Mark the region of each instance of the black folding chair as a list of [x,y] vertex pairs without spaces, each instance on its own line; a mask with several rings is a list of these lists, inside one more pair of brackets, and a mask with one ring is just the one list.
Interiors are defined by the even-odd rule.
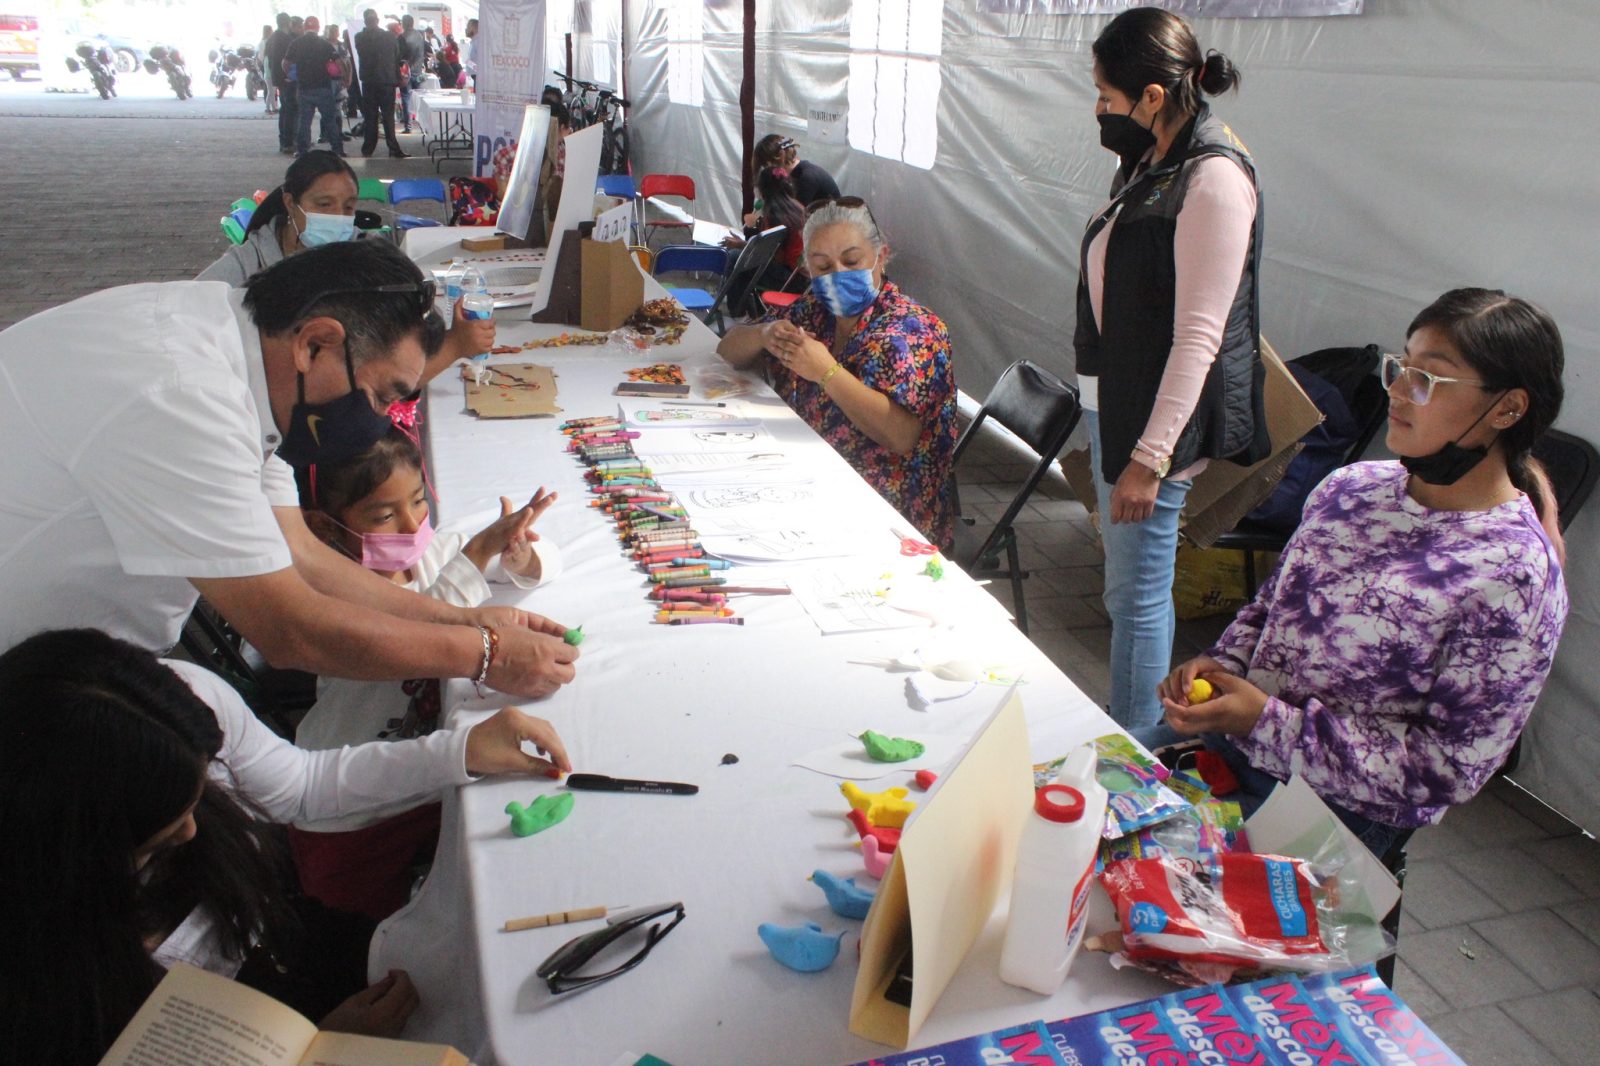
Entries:
[[[1357,435],[1344,455],[1341,465],[1348,465],[1359,460],[1385,421],[1388,410],[1388,393],[1372,371],[1380,350],[1370,345],[1365,348],[1331,349],[1311,354],[1292,361],[1338,385],[1358,428]],[[1243,551],[1247,599],[1254,599],[1258,586],[1255,556],[1257,552],[1282,552],[1293,533],[1260,524],[1244,518],[1231,530],[1218,537],[1212,547]],[[1349,375],[1341,382],[1339,370],[1366,368],[1359,375]],[[1332,357],[1335,352],[1349,353],[1347,359],[1336,361]]]
[[210,668],[235,688],[257,716],[277,734],[292,741],[294,737],[294,715],[308,709],[316,700],[316,677],[297,670],[257,669],[243,653],[243,638],[202,598],[197,603],[181,633],[180,644],[194,662]]
[[[1079,420],[1081,409],[1077,387],[1025,359],[1009,366],[986,397],[983,406],[957,442],[952,459],[952,475],[961,455],[987,419],[993,418],[1030,447],[1038,456],[1035,466],[993,528],[980,535],[974,518],[962,517],[956,524],[955,560],[972,575],[1008,577],[1012,585],[1015,613],[1020,631],[1029,632],[1022,581],[1029,576],[1020,566],[1014,521],[1058,455]],[[1006,567],[1000,567],[999,556],[1003,550],[1006,556]]]
[[720,334],[725,331],[725,315],[740,315],[749,313],[758,283],[774,257],[782,247],[787,234],[787,227],[777,226],[763,231],[745,244],[736,260],[725,276],[714,301],[706,316],[707,323]]

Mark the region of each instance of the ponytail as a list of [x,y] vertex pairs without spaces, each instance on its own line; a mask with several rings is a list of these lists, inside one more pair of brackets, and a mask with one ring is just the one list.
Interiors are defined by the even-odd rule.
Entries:
[[353,169],[343,157],[330,151],[318,149],[308,152],[294,161],[286,171],[284,182],[272,191],[257,207],[245,231],[247,237],[279,219],[287,217],[287,209],[284,204],[284,196],[297,201],[315,181],[327,174],[344,174],[358,190],[360,182]]

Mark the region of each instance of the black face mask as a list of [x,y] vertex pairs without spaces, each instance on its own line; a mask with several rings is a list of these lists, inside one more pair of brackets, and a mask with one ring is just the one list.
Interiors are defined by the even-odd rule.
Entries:
[[1417,457],[1400,457],[1401,464],[1411,474],[1429,485],[1448,486],[1457,482],[1480,463],[1488,455],[1488,446],[1469,448],[1461,447],[1458,442],[1478,425],[1504,394],[1504,390],[1476,420],[1453,441],[1431,454]]
[[1136,102],[1128,114],[1103,113],[1097,116],[1100,129],[1100,142],[1103,147],[1114,152],[1126,162],[1139,159],[1155,145],[1156,138],[1153,132],[1154,118],[1149,129],[1132,118],[1132,112],[1138,107]]
[[298,398],[290,413],[290,422],[277,453],[295,468],[342,462],[364,453],[388,433],[391,423],[387,416],[374,410],[366,394],[356,384],[349,348],[345,343],[344,354],[351,391],[337,399],[321,404],[306,404],[304,374],[297,374]]

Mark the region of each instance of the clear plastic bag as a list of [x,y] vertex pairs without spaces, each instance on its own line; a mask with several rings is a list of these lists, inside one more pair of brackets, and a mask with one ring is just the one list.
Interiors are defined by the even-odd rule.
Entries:
[[741,397],[750,393],[751,385],[749,378],[730,367],[713,365],[697,368],[694,372],[696,391],[709,400]]
[[1342,970],[1374,961],[1394,951],[1394,939],[1366,914],[1343,906],[1347,857],[1337,852],[1306,859],[1238,852],[1195,855],[1172,855],[1110,863],[1101,876],[1121,923],[1120,943],[1114,938],[1103,946],[1121,950],[1130,962],[1179,979],[1212,981],[1286,971],[1315,973]]

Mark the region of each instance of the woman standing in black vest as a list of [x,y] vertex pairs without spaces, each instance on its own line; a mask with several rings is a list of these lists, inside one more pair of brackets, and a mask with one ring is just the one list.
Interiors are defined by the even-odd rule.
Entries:
[[1082,244],[1075,347],[1106,554],[1104,601],[1112,621],[1111,715],[1127,728],[1152,724],[1163,714],[1156,688],[1169,669],[1176,617],[1171,597],[1179,516],[1194,477],[1212,457],[1252,462],[1266,455],[1257,302],[1260,215],[1254,165],[1244,147],[1201,99],[1236,87],[1241,78],[1228,59],[1215,51],[1203,55],[1189,26],[1177,15],[1155,8],[1137,8],[1113,18],[1092,47],[1101,144],[1121,157],[1108,204],[1090,220]]

